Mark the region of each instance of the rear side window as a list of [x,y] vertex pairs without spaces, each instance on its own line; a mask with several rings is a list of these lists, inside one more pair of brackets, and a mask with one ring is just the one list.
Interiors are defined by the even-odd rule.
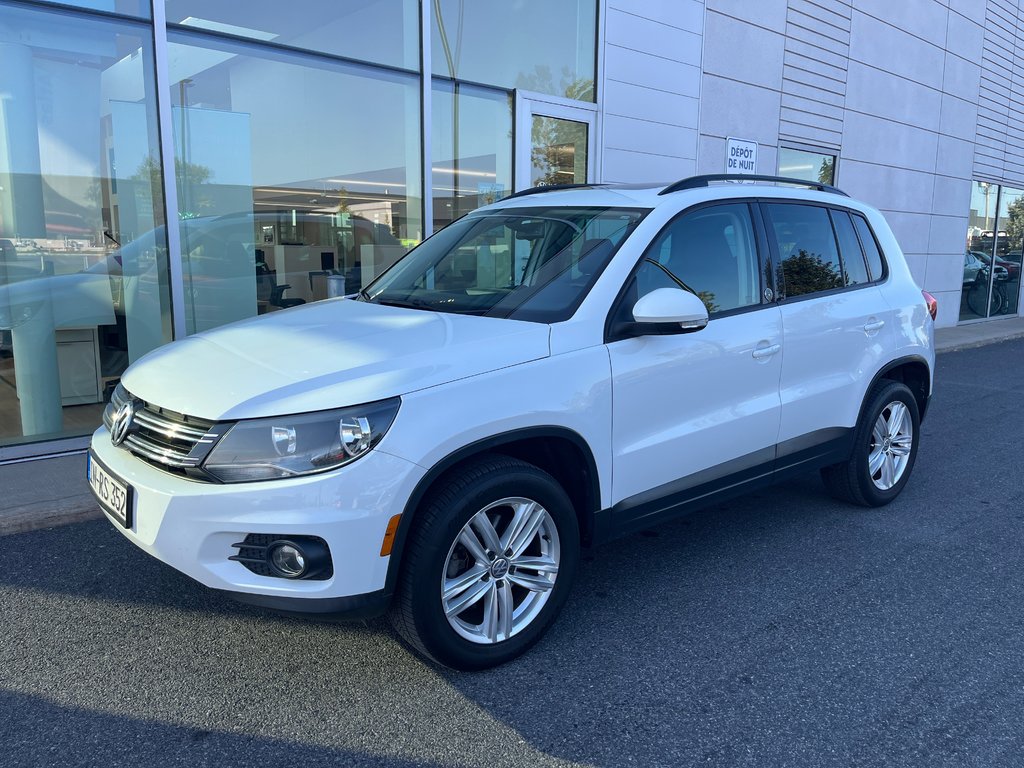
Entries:
[[773,237],[777,244],[787,297],[794,297],[844,287],[843,273],[835,238],[827,209],[817,206],[794,204],[766,204],[765,208],[770,225],[769,237]]
[[872,281],[880,280],[883,276],[884,268],[881,253],[871,230],[865,219],[855,214],[852,218],[866,256],[870,275]]
[[855,231],[849,214],[844,211],[832,210],[831,214],[840,248],[844,273],[844,283],[848,286],[868,283],[870,280],[858,237]]

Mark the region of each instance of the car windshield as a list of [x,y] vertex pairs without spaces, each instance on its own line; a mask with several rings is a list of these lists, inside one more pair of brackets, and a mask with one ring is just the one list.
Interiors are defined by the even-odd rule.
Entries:
[[449,225],[413,250],[360,294],[361,299],[375,303],[444,312],[508,318],[548,323],[569,319],[619,246],[645,215],[646,210],[602,207],[559,207],[508,208],[497,212],[471,214]]

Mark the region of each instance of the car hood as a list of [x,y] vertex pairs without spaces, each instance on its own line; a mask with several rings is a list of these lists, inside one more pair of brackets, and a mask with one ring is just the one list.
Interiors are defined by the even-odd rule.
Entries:
[[346,299],[331,299],[261,316],[195,335],[154,350],[129,368],[121,381],[134,396],[167,409],[211,420],[248,418],[314,411],[380,400],[549,356],[549,326],[540,323],[450,314],[384,306]]

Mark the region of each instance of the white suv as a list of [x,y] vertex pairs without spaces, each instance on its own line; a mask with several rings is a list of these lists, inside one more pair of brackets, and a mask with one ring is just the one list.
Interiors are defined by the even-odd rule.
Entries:
[[819,468],[831,493],[860,505],[884,505],[898,496],[911,475],[932,383],[934,300],[916,286],[882,214],[828,186],[758,176],[753,184],[724,183],[732,177],[704,176],[662,186],[597,186],[532,190],[475,211],[425,241],[356,297],[317,302],[201,333],[157,350],[128,368],[91,443],[89,480],[110,519],[135,545],[200,582],[247,602],[286,611],[363,616],[388,610],[400,634],[420,652],[453,668],[484,668],[516,657],[540,638],[569,595],[582,545],[598,543],[793,474]]

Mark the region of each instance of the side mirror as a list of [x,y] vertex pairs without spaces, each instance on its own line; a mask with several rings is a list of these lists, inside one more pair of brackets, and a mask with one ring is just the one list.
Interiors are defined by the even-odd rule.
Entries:
[[696,295],[678,288],[659,288],[647,294],[638,300],[633,309],[633,316],[636,322],[642,325],[655,324],[675,324],[679,326],[679,332],[695,331],[703,328],[710,322],[707,309],[703,301]]

